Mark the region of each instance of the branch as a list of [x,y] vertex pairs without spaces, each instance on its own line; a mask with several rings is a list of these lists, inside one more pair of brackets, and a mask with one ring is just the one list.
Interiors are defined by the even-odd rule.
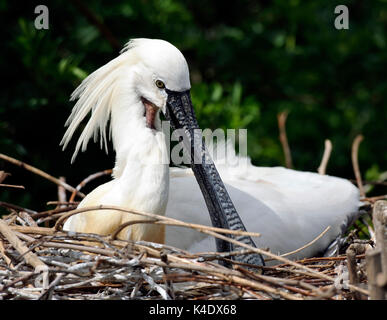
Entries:
[[48,174],[43,171],[23,162],[13,158],[0,153],[0,159],[2,159],[20,167],[25,169],[38,175],[58,185],[63,187],[67,190],[73,192],[73,191],[78,192],[76,193],[84,199],[85,195],[71,186],[64,182]]
[[364,138],[362,135],[358,135],[354,140],[352,146],[352,153],[351,151],[352,161],[353,167],[356,179],[360,194],[361,198],[365,198],[365,192],[363,186],[361,175],[358,162],[358,152],[359,146],[361,142]]
[[323,155],[321,163],[317,170],[319,174],[324,175],[325,175],[326,171],[326,168],[331,154],[332,148],[332,144],[330,140],[326,138],[325,142],[325,146]]
[[86,178],[80,183],[78,185],[75,192],[74,190],[69,200],[69,202],[73,202],[74,199],[76,195],[76,191],[80,191],[80,189],[84,187],[87,183],[97,178],[102,176],[111,174],[113,170],[111,169],[106,169],[106,170],[99,172],[96,173],[91,175]]
[[279,137],[284,153],[285,159],[285,163],[287,168],[293,168],[293,166],[290,148],[288,143],[286,131],[286,120],[289,112],[287,111],[283,111],[277,115],[279,130]]
[[35,268],[35,272],[43,272],[43,288],[47,288],[48,284],[48,266],[38,258],[38,256],[31,252],[28,248],[16,235],[12,229],[8,226],[4,220],[0,219],[0,232],[9,242],[23,257],[28,264]]

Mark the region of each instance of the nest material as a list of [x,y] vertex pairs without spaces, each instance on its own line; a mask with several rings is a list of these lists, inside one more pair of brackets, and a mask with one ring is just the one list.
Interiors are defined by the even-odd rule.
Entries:
[[[74,196],[85,197],[79,190],[93,178],[112,173],[110,169],[85,178],[76,188],[40,170],[13,158],[0,154],[0,158],[26,169],[51,181],[58,185],[59,202],[47,203],[57,205],[56,209],[43,212],[38,212],[0,201],[0,206],[7,208],[11,213],[0,220],[0,299],[36,299],[77,300],[142,299],[146,300],[161,299],[260,299],[264,300],[281,299],[386,299],[387,277],[387,201],[376,201],[387,196],[364,198],[371,211],[375,204],[383,214],[374,214],[374,230],[366,223],[369,232],[376,242],[376,249],[369,250],[371,242],[352,239],[346,253],[335,257],[317,257],[296,261],[291,261],[282,256],[277,256],[264,250],[250,247],[238,252],[193,254],[169,246],[152,243],[114,240],[114,236],[104,237],[95,235],[61,231],[58,227],[69,211],[76,214]],[[137,212],[152,223],[167,224],[192,228],[216,237],[236,242],[222,234],[231,232],[210,227],[194,225],[160,216]],[[235,254],[245,254],[253,251],[283,263],[278,265],[262,267],[247,266],[229,259]],[[25,188],[21,186],[1,184],[8,174],[0,170],[0,187]],[[233,269],[226,268],[215,262],[223,259],[232,263]],[[66,202],[66,190],[72,192],[69,202]]]
[[[72,205],[43,213],[29,214],[20,210],[11,209],[12,213],[0,220],[0,299],[89,299],[196,299],[354,299],[368,299],[364,250],[357,248],[350,266],[346,255],[328,258],[312,258],[254,269],[250,266],[238,264],[233,261],[233,269],[228,269],[215,262],[220,259],[230,259],[231,253],[223,254],[213,253],[192,254],[173,247],[153,243],[124,241],[96,235],[60,231],[53,228],[37,226],[45,220],[56,220],[74,207]],[[350,280],[350,269],[355,268],[356,282]]]

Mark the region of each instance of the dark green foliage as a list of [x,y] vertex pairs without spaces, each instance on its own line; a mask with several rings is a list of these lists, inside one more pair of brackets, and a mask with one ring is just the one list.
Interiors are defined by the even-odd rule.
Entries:
[[[83,1],[87,7],[110,31],[117,43],[122,46],[132,37],[164,38],[177,46],[187,58],[191,72],[193,100],[201,127],[248,128],[248,152],[256,165],[284,165],[283,153],[278,138],[277,113],[288,109],[287,133],[296,169],[315,171],[320,162],[325,138],[333,141],[333,150],[327,173],[353,179],[350,152],[352,140],[360,132],[366,137],[360,147],[359,160],[363,174],[376,179],[387,166],[386,140],[387,98],[387,1],[336,1],[326,0],[310,1],[288,0],[264,1],[179,1],[175,0],[111,1]],[[73,105],[68,97],[84,77],[116,56],[120,50],[80,11],[76,1],[48,1],[50,30],[38,30],[34,29],[34,7],[39,4],[33,1],[22,3],[0,0],[2,52],[0,67],[3,86],[0,97],[0,152],[29,163],[55,176],[65,176],[70,184],[76,185],[87,175],[113,166],[114,152],[107,156],[92,143],[87,154],[81,154],[73,166],[69,166],[73,145],[63,153],[58,145],[64,132],[63,125]],[[26,185],[26,191],[1,189],[0,199],[40,209],[45,205],[44,201],[56,199],[56,187],[42,179],[1,161],[0,169],[14,174],[6,182]],[[350,15],[349,30],[336,30],[333,24],[335,16],[334,9],[337,4],[348,5]]]

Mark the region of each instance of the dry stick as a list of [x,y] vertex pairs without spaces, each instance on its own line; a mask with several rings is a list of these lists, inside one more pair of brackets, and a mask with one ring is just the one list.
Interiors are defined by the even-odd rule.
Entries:
[[[280,256],[273,254],[262,249],[256,248],[243,243],[226,236],[217,233],[209,230],[217,229],[217,232],[235,234],[230,230],[217,228],[198,225],[185,223],[168,217],[153,214],[142,212],[135,210],[130,210],[116,206],[108,206],[100,205],[100,206],[77,209],[73,211],[66,214],[60,218],[58,220],[53,228],[57,230],[68,217],[74,214],[87,211],[102,210],[113,210],[131,213],[136,214],[167,221],[172,221],[173,225],[180,226],[191,227],[195,226],[200,228],[196,229],[201,232],[221,239],[251,250],[254,252],[264,255],[294,266],[303,270],[307,271],[317,277],[334,282],[334,278],[331,277],[324,274],[311,269],[300,264]],[[351,285],[349,287],[366,295],[368,295],[368,291],[358,287]],[[247,232],[237,231],[238,234],[252,234]],[[161,221],[156,223],[161,223]]]
[[[52,236],[55,235],[64,237],[68,236],[68,232],[55,231],[53,228],[36,227],[16,226],[12,226],[12,228],[18,235],[21,239],[28,241],[34,241],[34,239],[26,234],[36,234],[48,236]],[[143,241],[136,242],[129,242],[133,246],[142,250],[153,256],[159,256],[160,252],[157,250],[146,246],[148,245],[153,245],[160,249],[174,250],[188,254],[183,250],[176,248],[170,246]],[[66,243],[62,246],[69,249],[88,251],[92,253],[98,253],[108,255],[113,255],[115,251],[110,251],[107,249],[102,249],[94,247],[85,246],[84,242],[80,241],[72,240],[74,242],[80,244],[76,246]],[[93,234],[87,234],[77,233],[73,232],[74,236],[82,236],[87,238],[86,241],[94,241],[96,240]],[[126,247],[128,244],[128,241],[120,240],[114,240],[110,242],[114,245],[120,247]],[[50,243],[46,242],[42,244],[42,246],[51,247],[59,247],[60,249],[60,244],[54,242]],[[179,262],[187,260],[178,257],[171,256],[168,258]],[[112,240],[106,237],[105,236],[103,240]]]
[[52,214],[46,217],[39,218],[36,222],[38,223],[36,224],[41,224],[49,221],[56,220],[64,214],[62,213],[54,213],[56,214]]
[[[63,249],[68,249],[82,251],[86,251],[91,253],[112,256],[114,255],[114,251],[109,249],[105,249],[96,247],[89,246],[82,244],[61,243],[57,242],[46,241],[39,244],[39,246],[46,247],[58,248]],[[20,237],[20,238],[30,242],[35,241],[36,239],[25,234],[21,233],[17,235]]]
[[326,138],[325,142],[325,146],[323,156],[320,165],[317,170],[319,174],[324,175],[325,175],[326,171],[326,168],[331,154],[332,148],[332,144],[330,140]]
[[378,286],[384,289],[385,295],[387,299],[387,201],[379,201],[375,203],[373,211],[373,222],[375,231],[376,247],[377,250],[380,251],[380,256],[381,272],[377,275],[376,280]]
[[253,297],[259,300],[270,300],[270,298],[265,296],[260,295],[262,294],[257,294],[257,293],[247,289],[241,286],[240,288],[242,291],[247,293]]
[[279,137],[284,153],[285,159],[285,163],[287,168],[293,168],[292,159],[290,149],[288,142],[286,131],[286,120],[289,112],[287,110],[282,112],[277,115],[279,130]]
[[38,258],[39,257],[32,252],[29,252],[28,247],[18,238],[13,230],[6,224],[4,220],[0,219],[0,231],[3,235],[9,242],[23,257],[28,264],[35,268],[35,272],[38,273],[43,272],[43,289],[47,288],[48,284],[48,266]]
[[2,183],[6,177],[10,175],[10,174],[3,171],[0,171],[0,183]]
[[[106,175],[112,174],[113,169],[109,169],[102,171],[91,175],[86,178],[80,183],[78,185],[76,188],[77,191],[81,191],[79,190],[84,187],[87,183],[99,177]],[[69,202],[73,202],[74,199],[76,195],[76,193],[74,190],[69,200]]]
[[50,295],[54,288],[60,281],[65,275],[65,273],[58,273],[56,277],[48,287],[45,291],[43,291],[39,297],[36,299],[41,300],[46,299],[50,299]]
[[[143,251],[145,250],[149,254],[153,256],[160,257],[160,251],[148,247],[145,245],[155,245],[159,249],[175,250],[176,251],[185,253],[184,250],[165,245],[143,241],[133,242],[121,240],[111,240],[108,235],[105,237],[93,234],[85,233],[78,233],[72,232],[72,237],[84,237],[88,241],[99,241],[105,244],[109,241],[112,245],[124,248],[129,244]],[[55,236],[64,237],[69,236],[69,232],[56,231],[52,228],[36,227],[12,226],[12,228],[21,239],[30,242],[36,240],[26,234],[37,234],[47,236]],[[86,246],[82,240],[72,240],[72,243],[75,243],[75,245],[68,243],[63,243],[63,248],[84,251],[88,251],[92,253],[97,253],[112,256],[115,252],[114,250],[97,248],[95,247]],[[61,248],[60,243],[54,242],[44,242],[40,245],[48,247],[54,247]],[[180,262],[187,260],[180,258],[175,258],[172,256],[171,260]],[[107,247],[109,247],[108,243]]]
[[[66,192],[63,186],[59,185],[61,186],[58,186],[58,201],[61,202],[65,202],[67,201]],[[60,177],[59,179],[63,182],[65,183],[65,177]],[[58,205],[58,209],[59,208],[63,207],[63,205]]]
[[40,218],[46,216],[50,216],[54,214],[60,213],[67,212],[71,210],[73,210],[74,204],[70,204],[69,206],[61,208],[58,208],[41,212],[36,212],[31,216],[35,219]]
[[11,267],[9,268],[14,269],[14,267],[11,260],[6,254],[5,248],[3,244],[3,240],[0,239],[0,256],[2,256],[2,257],[6,263],[8,267]]
[[37,212],[33,210],[25,208],[12,204],[5,202],[0,201],[0,206],[3,207],[18,211],[24,211],[32,215],[37,214]]
[[255,289],[269,292],[275,294],[282,295],[289,299],[299,299],[298,297],[294,298],[293,295],[279,292],[279,291],[267,286],[260,284],[255,281],[242,278],[243,274],[240,272],[235,270],[216,268],[210,267],[203,265],[198,265],[191,262],[190,263],[184,262],[186,263],[169,263],[168,265],[161,261],[150,260],[146,258],[141,260],[142,263],[153,265],[157,265],[163,267],[176,268],[188,270],[192,272],[192,270],[209,274],[225,280],[230,283],[231,282],[241,285],[247,286]]
[[36,227],[38,226],[35,220],[31,218],[31,216],[27,213],[23,211],[21,211],[18,213],[21,218],[30,226]]
[[368,201],[372,203],[373,203],[379,200],[387,200],[387,193],[386,195],[371,197],[366,197],[362,199],[359,200],[366,202]]
[[[346,251],[347,259],[347,265],[349,277],[349,283],[355,285],[357,285],[359,281],[357,273],[356,262],[356,254],[359,253],[364,253],[365,251],[365,246],[361,244],[352,243]],[[357,300],[361,299],[361,295],[357,292],[354,292],[353,295],[356,300]]]
[[195,253],[199,256],[200,256],[199,261],[201,262],[215,260],[230,257],[237,255],[243,255],[251,253],[254,253],[250,250],[242,249],[244,250],[239,250],[227,252],[201,252]]
[[23,276],[20,277],[15,279],[9,283],[6,284],[2,286],[0,286],[0,291],[4,291],[5,289],[10,287],[18,283],[18,282],[22,282],[23,283],[30,278],[36,274],[33,272],[29,272]]
[[[346,259],[346,257],[315,257],[311,258],[306,258],[298,261],[301,263],[309,263],[321,261],[342,261]],[[365,255],[363,254],[356,256],[356,259],[360,259],[365,258]]]
[[71,201],[73,202],[68,201],[64,202],[56,201],[49,201],[45,204],[48,205],[64,205],[68,206],[73,205],[77,205],[81,202],[77,201]]
[[[310,296],[322,296],[325,294],[321,290],[314,286],[299,280],[286,279],[267,276],[253,273],[243,268],[237,266],[237,270],[241,270],[242,272],[247,274],[251,278],[258,280],[262,280],[285,288],[286,289],[305,295]],[[314,292],[310,292],[293,287],[294,285],[298,286],[302,286],[308,289]]]
[[382,273],[381,258],[381,250],[369,249],[366,252],[366,267],[368,286],[370,294],[369,296],[371,300],[382,300],[386,299],[385,292],[384,288],[380,287],[377,282],[377,278],[380,273]]
[[[172,281],[167,279],[168,273],[169,273],[167,268],[163,267],[162,268],[165,278],[165,283],[167,290],[168,295],[173,299],[175,299],[175,293],[174,293]],[[160,253],[160,258],[163,263],[168,264],[168,256],[165,250],[162,250]]]
[[160,220],[156,219],[152,219],[152,220],[147,219],[143,219],[141,220],[134,220],[126,222],[120,225],[111,235],[111,239],[114,240],[115,240],[119,232],[123,230],[125,228],[131,225],[142,223],[154,223]]
[[17,185],[3,184],[0,183],[0,187],[7,187],[12,188],[25,189],[25,187],[21,185]]
[[296,280],[283,278],[279,278],[268,276],[256,274],[253,275],[258,278],[273,284],[282,285],[281,283],[291,285],[296,285],[302,287],[311,291],[317,296],[322,297],[326,297],[326,292],[324,292],[319,288],[310,284],[307,283],[301,280]]
[[[256,248],[253,247],[235,240],[213,232],[205,230],[201,231],[206,233],[227,241],[254,251],[259,254],[268,256],[277,260],[287,263],[296,267],[300,269],[308,272],[314,276],[320,278],[330,281],[334,282],[335,279],[323,273],[316,271],[298,263],[280,256],[276,255],[262,249]],[[348,286],[352,289],[358,291],[368,296],[368,291],[353,285]]]
[[359,146],[361,142],[364,138],[362,135],[357,135],[353,142],[352,146],[352,150],[351,154],[353,167],[355,175],[361,198],[365,198],[365,192],[363,186],[361,175],[358,162],[358,152]]
[[[283,257],[285,257],[299,252],[310,246],[320,239],[321,237],[329,231],[330,227],[329,225],[327,228],[314,239],[308,243],[301,247],[293,251],[283,254],[280,255]],[[274,259],[272,259],[265,259],[265,261],[270,261]]]
[[177,268],[184,269],[192,271],[193,270],[211,274],[218,277],[222,277],[226,276],[225,280],[241,285],[250,287],[259,290],[282,296],[288,299],[297,300],[302,299],[291,294],[286,293],[255,281],[242,278],[243,274],[238,271],[234,270],[210,267],[194,264],[191,261],[187,263],[176,263],[172,262],[168,264],[163,263],[165,262],[152,260],[145,258],[140,262],[152,265],[157,265],[162,267]]
[[[249,232],[238,230],[233,230],[213,227],[190,223],[182,222],[182,221],[164,216],[144,212],[136,210],[123,208],[118,206],[101,205],[97,206],[87,207],[76,209],[71,211],[59,218],[53,228],[57,231],[61,227],[65,220],[71,216],[78,213],[97,210],[112,210],[135,214],[145,216],[154,219],[145,221],[148,223],[163,224],[175,226],[180,226],[189,228],[193,228],[199,230],[210,230],[221,233],[244,236],[256,237],[260,237],[260,233]],[[124,228],[128,224],[138,223],[135,221],[131,222],[124,223]],[[142,219],[140,223],[145,223]],[[121,226],[117,227],[121,229]]]
[[76,191],[78,195],[82,197],[84,199],[85,195],[66,183],[48,174],[43,171],[23,162],[13,158],[0,153],[0,158],[13,164],[23,168],[48,180],[58,185],[62,186],[67,190],[71,192]]

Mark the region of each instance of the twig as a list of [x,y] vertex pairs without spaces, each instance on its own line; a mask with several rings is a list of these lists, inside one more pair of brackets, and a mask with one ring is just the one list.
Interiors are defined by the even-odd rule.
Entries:
[[358,160],[358,154],[359,146],[361,142],[364,138],[362,135],[358,135],[354,140],[352,146],[352,150],[351,154],[353,167],[355,175],[361,198],[365,198],[365,193],[360,172]]
[[[58,188],[58,201],[61,202],[65,202],[67,201],[66,192],[63,186],[61,185],[59,185]],[[65,183],[66,180],[65,177],[60,177],[59,180]],[[58,207],[59,208],[63,207],[64,206],[59,204]]]
[[386,299],[385,291],[382,287],[378,285],[377,279],[378,275],[382,273],[381,258],[381,254],[380,250],[368,249],[366,252],[366,260],[368,284],[368,288],[370,293],[369,296],[371,300],[382,300]]
[[373,214],[373,221],[375,232],[376,246],[376,250],[380,251],[380,256],[381,272],[377,276],[376,281],[379,287],[384,288],[385,298],[387,298],[387,230],[387,201],[379,201],[375,203]]
[[32,219],[30,215],[24,211],[20,211],[19,214],[20,217],[30,226],[36,227],[38,226],[36,222]]
[[325,175],[326,171],[326,168],[331,154],[332,148],[332,144],[330,140],[326,138],[325,142],[325,146],[323,156],[320,165],[317,170],[319,174],[324,175]]
[[287,168],[293,168],[293,166],[290,148],[288,142],[286,131],[286,123],[287,117],[289,112],[287,110],[282,112],[277,115],[279,130],[279,137],[284,153],[285,159],[285,163]]
[[[114,251],[110,249],[106,249],[95,247],[89,246],[82,244],[65,243],[61,243],[49,241],[45,241],[39,244],[39,245],[43,247],[47,247],[58,248],[76,250],[89,252],[95,254],[100,254],[109,256],[113,256],[115,253]],[[26,240],[30,241],[34,240],[34,239],[24,234],[20,234],[20,238],[24,238]]]
[[72,206],[77,205],[81,202],[77,201],[71,201],[73,202],[68,201],[64,202],[58,201],[49,201],[45,204],[48,205],[59,205]]
[[132,225],[142,223],[154,223],[160,220],[156,219],[152,219],[152,220],[147,219],[143,219],[141,220],[134,220],[126,222],[120,225],[111,235],[111,239],[114,240],[115,240],[118,234],[125,228]]
[[196,254],[200,256],[201,257],[197,260],[200,262],[215,260],[222,259],[238,255],[243,255],[248,254],[253,252],[251,250],[243,249],[244,250],[239,250],[227,252],[200,252]]
[[0,171],[0,183],[2,183],[6,177],[10,175],[10,174],[3,171]]
[[145,281],[149,284],[151,288],[159,292],[159,293],[165,301],[166,300],[171,300],[171,298],[164,288],[157,284],[150,275],[146,274],[144,270],[142,270],[142,275]]
[[50,216],[54,214],[60,213],[67,212],[74,209],[75,204],[70,204],[70,205],[66,207],[58,208],[41,212],[36,212],[31,216],[35,219],[37,219],[46,216]]
[[[242,247],[250,249],[257,253],[262,254],[260,255],[265,255],[280,261],[285,262],[298,268],[306,271],[316,277],[330,281],[334,282],[334,278],[324,274],[325,273],[318,272],[310,268],[304,266],[298,263],[280,256],[271,253],[262,249],[256,248],[240,242],[228,237],[209,231],[201,231],[214,236],[226,241],[228,241]],[[368,291],[353,285],[348,285],[352,289],[358,291],[364,294],[368,295]]]
[[[102,176],[111,174],[112,173],[112,169],[108,169],[103,171],[95,173],[89,176],[82,181],[80,182],[76,188],[77,191],[81,191],[79,190],[84,187],[86,184],[95,179]],[[76,195],[76,191],[73,191],[73,192],[69,200],[69,202],[73,202],[74,199]]]
[[17,185],[5,184],[1,184],[0,182],[0,187],[7,187],[12,188],[25,189],[25,187],[21,185]]
[[65,188],[67,190],[72,192],[75,190],[79,196],[83,197],[84,199],[85,195],[71,186],[64,182],[48,174],[43,171],[23,162],[13,158],[0,153],[0,159],[2,159],[20,167],[21,167],[50,181]]
[[47,265],[40,260],[33,252],[27,252],[30,250],[25,245],[16,235],[8,225],[0,218],[0,231],[3,235],[16,250],[22,255],[26,262],[35,268],[35,272],[43,272],[43,288],[45,289],[48,285],[48,269]]
[[[167,278],[169,272],[167,268],[163,267],[162,267],[165,277],[165,283],[167,290],[168,295],[173,299],[175,299],[175,294],[173,290],[173,286],[172,281]],[[166,264],[170,263],[168,261],[168,256],[165,251],[166,250],[162,250],[160,253],[160,260]]]
[[386,195],[371,197],[366,197],[362,199],[360,199],[361,201],[374,203],[379,200],[387,200],[387,193]]
[[[151,218],[151,220],[141,221],[141,223],[150,223],[161,224],[191,228],[197,229],[199,231],[205,231],[205,230],[228,234],[243,236],[260,237],[260,233],[248,232],[240,230],[234,230],[212,227],[198,224],[188,223],[175,219],[168,217],[140,211],[131,209],[128,209],[118,206],[100,205],[98,206],[86,207],[73,210],[67,213],[58,219],[54,227],[55,230],[59,230],[59,229],[65,221],[68,218],[73,215],[78,214],[83,212],[99,210],[112,210],[130,213],[138,215],[145,216]],[[127,222],[130,224],[137,223],[136,221],[132,222]],[[125,222],[124,226],[127,224]]]
[[0,206],[3,207],[14,210],[19,211],[24,211],[28,213],[34,215],[32,214],[37,214],[37,212],[33,210],[26,208],[21,207],[16,205],[1,201],[0,202]]
[[5,284],[4,286],[0,287],[0,291],[3,291],[9,287],[10,287],[18,283],[19,282],[23,282],[29,279],[35,275],[35,273],[34,272],[30,272],[21,277],[17,278],[9,283]]
[[14,267],[11,260],[6,254],[5,248],[4,247],[3,242],[0,238],[0,256],[2,256],[2,257],[6,263],[8,267],[9,266],[12,270]]
[[[365,246],[360,244],[356,244],[354,243],[349,246],[349,247],[346,252],[347,258],[347,265],[349,277],[349,283],[355,285],[357,285],[359,281],[357,273],[356,262],[356,254],[361,254],[365,252]],[[360,292],[354,292],[353,295],[356,300],[362,299],[359,293]]]
[[[299,252],[310,246],[320,239],[321,237],[329,231],[330,227],[329,225],[324,231],[320,233],[317,237],[308,243],[301,247],[293,251],[283,254],[280,255],[283,257],[285,257]],[[269,261],[274,259],[265,259],[265,261]]]
[[54,280],[48,287],[45,291],[43,291],[41,295],[36,299],[41,300],[46,300],[50,298],[50,295],[52,291],[53,291],[55,287],[61,280],[64,276],[66,274],[62,273],[59,273]]

